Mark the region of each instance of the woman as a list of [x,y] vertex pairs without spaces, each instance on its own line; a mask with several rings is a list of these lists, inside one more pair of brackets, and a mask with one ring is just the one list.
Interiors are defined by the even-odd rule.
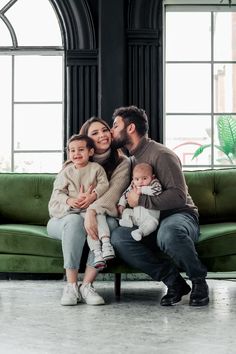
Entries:
[[95,153],[92,160],[102,165],[106,172],[109,182],[109,190],[98,199],[94,201],[94,194],[91,193],[91,189],[88,191],[81,191],[78,198],[79,207],[83,209],[87,209],[84,220],[80,214],[70,214],[60,218],[52,217],[49,221],[47,227],[48,234],[52,237],[62,240],[62,246],[64,261],[64,267],[66,270],[67,283],[64,289],[61,301],[61,305],[75,305],[79,302],[82,301],[90,305],[99,305],[104,304],[104,299],[97,293],[92,284],[97,275],[97,270],[92,266],[93,262],[91,255],[88,260],[82,285],[78,288],[77,281],[82,253],[87,236],[87,234],[94,239],[98,239],[97,224],[96,213],[105,213],[112,217],[107,217],[107,221],[110,229],[114,229],[117,225],[117,221],[113,218],[117,216],[117,210],[116,205],[121,195],[130,183],[130,160],[125,156],[119,153],[116,149],[112,148],[112,142],[110,129],[107,123],[101,119],[93,117],[84,123],[80,130],[80,134],[85,134],[92,138],[95,144]]

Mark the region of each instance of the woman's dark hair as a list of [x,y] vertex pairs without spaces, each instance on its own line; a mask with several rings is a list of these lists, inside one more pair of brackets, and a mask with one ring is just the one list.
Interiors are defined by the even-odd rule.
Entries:
[[137,133],[138,133],[140,137],[142,137],[146,135],[149,129],[148,120],[146,113],[144,110],[132,105],[132,106],[125,107],[121,107],[116,109],[113,114],[113,120],[118,116],[122,117],[126,127],[130,124],[132,123],[135,125]]
[[[101,164],[105,170],[108,178],[109,181],[110,179],[112,174],[115,169],[119,164],[121,161],[121,152],[114,148],[111,143],[111,153],[107,160],[105,162]],[[96,122],[100,123],[106,127],[109,131],[111,130],[107,122],[100,118],[94,116],[85,121],[80,130],[80,134],[85,135],[87,136],[88,134],[89,129],[92,124]],[[96,152],[96,147],[95,149],[95,154]]]

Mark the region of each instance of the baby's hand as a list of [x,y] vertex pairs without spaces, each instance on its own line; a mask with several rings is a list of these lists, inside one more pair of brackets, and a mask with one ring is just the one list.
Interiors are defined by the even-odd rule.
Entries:
[[143,187],[137,187],[135,185],[133,189],[136,194],[139,195],[141,194],[141,188]]
[[78,199],[74,198],[68,198],[66,202],[70,207],[75,208],[81,208],[79,207],[79,203]]

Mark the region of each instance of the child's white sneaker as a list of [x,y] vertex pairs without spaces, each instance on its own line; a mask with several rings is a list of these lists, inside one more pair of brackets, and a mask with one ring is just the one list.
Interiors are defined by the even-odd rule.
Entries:
[[98,294],[94,288],[91,283],[86,283],[79,286],[79,291],[81,295],[82,299],[82,301],[89,305],[101,305],[105,304],[105,302],[103,298]]
[[101,250],[94,250],[94,262],[93,266],[96,268],[101,270],[102,269],[106,267],[106,263],[103,257],[102,252]]
[[102,245],[102,255],[104,260],[109,260],[114,258],[115,256],[115,252],[113,247],[110,242],[104,242]]
[[139,241],[143,238],[143,234],[142,233],[139,229],[135,229],[137,230],[133,230],[131,233],[131,237],[132,236],[134,240]]
[[81,295],[78,290],[78,286],[77,283],[67,283],[65,287],[64,286],[63,294],[61,300],[61,305],[67,306],[76,305],[82,300]]

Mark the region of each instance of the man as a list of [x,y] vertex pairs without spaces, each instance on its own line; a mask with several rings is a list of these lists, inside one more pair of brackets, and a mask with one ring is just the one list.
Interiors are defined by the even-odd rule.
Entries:
[[[130,207],[140,205],[149,209],[156,209],[161,211],[161,222],[155,237],[157,245],[169,257],[165,259],[158,259],[151,248],[152,235],[145,240],[138,242],[131,237],[132,229],[125,227],[119,227],[113,231],[111,241],[118,255],[128,264],[148,274],[156,281],[163,281],[167,288],[167,293],[161,300],[161,306],[170,306],[175,304],[191,291],[189,306],[206,306],[209,301],[207,284],[205,279],[207,272],[205,267],[199,260],[194,244],[198,239],[199,233],[198,211],[188,192],[180,161],[175,153],[163,145],[152,140],[147,137],[148,129],[148,121],[145,111],[134,106],[117,108],[113,115],[114,121],[112,131],[114,145],[118,148],[126,147],[132,157],[133,165],[144,162],[149,163],[153,168],[153,172],[159,180],[163,188],[162,193],[157,196],[138,195],[132,190],[127,196]],[[178,270],[179,268],[185,271],[192,283],[192,289],[181,276]],[[149,238],[150,244],[146,244]]]

